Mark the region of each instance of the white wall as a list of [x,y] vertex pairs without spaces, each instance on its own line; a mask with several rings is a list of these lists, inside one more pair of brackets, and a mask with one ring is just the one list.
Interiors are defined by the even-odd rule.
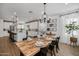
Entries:
[[4,28],[8,28],[10,24],[5,23],[4,24],[2,19],[0,19],[0,20],[0,37],[6,36],[10,35],[6,32],[8,31],[3,31]]

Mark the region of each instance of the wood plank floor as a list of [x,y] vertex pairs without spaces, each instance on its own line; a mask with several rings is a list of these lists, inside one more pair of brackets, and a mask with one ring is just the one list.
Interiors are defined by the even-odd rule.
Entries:
[[7,55],[12,56],[16,56],[20,55],[20,52],[16,45],[14,43],[10,41],[8,37],[1,37],[0,40],[0,55]]
[[[75,47],[62,43],[59,44],[60,49],[57,54],[55,50],[56,56],[79,56],[79,46],[75,46]],[[48,55],[49,56],[50,56],[49,52]]]
[[[11,43],[8,37],[1,37],[0,40],[0,57],[1,55],[5,56],[3,55],[14,56],[19,56],[20,54],[20,52],[16,45],[12,42]],[[59,44],[60,48],[60,50],[57,54],[56,52],[56,56],[79,56],[79,46],[75,47],[71,46],[61,43]],[[49,52],[48,55],[49,56],[50,56]]]
[[75,46],[75,47],[65,44],[60,44],[60,50],[58,54],[58,55],[63,56],[79,56],[79,46]]

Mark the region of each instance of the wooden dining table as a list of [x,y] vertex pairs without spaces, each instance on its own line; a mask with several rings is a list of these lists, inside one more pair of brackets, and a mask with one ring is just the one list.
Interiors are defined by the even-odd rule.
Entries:
[[[26,40],[18,42],[15,42],[16,45],[19,49],[21,53],[25,56],[33,56],[39,52],[40,50],[40,48],[45,47],[49,45],[49,42],[50,44],[53,39],[51,39],[47,37],[44,38],[40,39],[40,40],[37,38],[30,38],[33,40]],[[41,42],[43,42],[43,45],[41,46],[37,46],[36,43],[40,41]]]

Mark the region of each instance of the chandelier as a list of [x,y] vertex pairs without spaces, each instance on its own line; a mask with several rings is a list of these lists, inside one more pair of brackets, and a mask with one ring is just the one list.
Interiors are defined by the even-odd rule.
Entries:
[[46,22],[47,18],[46,7],[46,3],[43,3],[44,7],[44,10],[42,16],[40,20],[42,20],[39,22]]

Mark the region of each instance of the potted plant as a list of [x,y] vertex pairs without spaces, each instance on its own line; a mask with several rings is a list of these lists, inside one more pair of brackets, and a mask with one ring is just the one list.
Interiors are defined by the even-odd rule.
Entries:
[[71,34],[70,40],[71,44],[72,42],[76,44],[77,40],[77,39],[74,34],[74,30],[75,31],[79,30],[79,25],[77,25],[75,21],[73,22],[69,23],[71,24],[66,24],[66,26],[65,26],[67,30],[66,30],[68,34]]

